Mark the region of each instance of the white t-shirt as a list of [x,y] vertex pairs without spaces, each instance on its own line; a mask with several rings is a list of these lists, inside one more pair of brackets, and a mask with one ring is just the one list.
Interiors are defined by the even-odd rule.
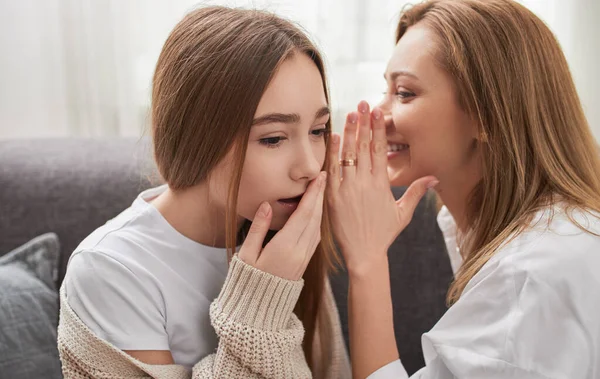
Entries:
[[[600,237],[581,231],[558,206],[553,218],[549,224],[550,209],[539,212],[532,223],[532,227],[501,248],[468,283],[461,297],[429,332],[423,335],[422,344],[426,366],[410,378],[431,379],[477,378],[502,379],[600,379]],[[456,237],[446,233],[456,231],[454,220],[444,207],[437,218],[446,239],[453,268],[459,267],[461,260],[456,247]],[[372,373],[368,379],[392,379],[409,378],[401,362],[397,360]],[[594,233],[600,234],[600,220],[578,210],[572,214],[577,222]]]
[[71,256],[64,282],[68,303],[83,322],[97,335],[122,350],[170,350],[175,363],[190,368],[203,357],[214,352],[217,346],[217,338],[209,320],[209,305],[218,296],[227,274],[228,266],[226,249],[209,247],[198,243],[177,232],[148,201],[166,190],[166,185],[142,192],[130,207],[88,236],[77,248]]

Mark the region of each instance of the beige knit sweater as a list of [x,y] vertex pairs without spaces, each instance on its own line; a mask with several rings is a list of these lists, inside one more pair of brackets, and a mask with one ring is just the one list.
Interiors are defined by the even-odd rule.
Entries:
[[[216,378],[311,378],[311,374],[301,346],[304,334],[303,326],[293,311],[303,286],[303,281],[290,281],[262,272],[234,257],[231,263],[227,277],[219,297],[211,304],[210,311],[211,322],[219,338],[219,343],[216,352],[204,358],[195,365],[191,373],[184,367],[177,365],[151,365],[140,362],[97,336],[80,320],[68,304],[64,286],[60,290],[60,320],[58,330],[58,345],[64,377],[68,379],[73,378]],[[331,330],[329,334],[333,338],[332,351],[320,351],[317,342],[315,346],[315,364],[320,367],[325,364],[326,379],[351,378],[350,367],[342,338],[337,309],[328,285],[324,308]]]

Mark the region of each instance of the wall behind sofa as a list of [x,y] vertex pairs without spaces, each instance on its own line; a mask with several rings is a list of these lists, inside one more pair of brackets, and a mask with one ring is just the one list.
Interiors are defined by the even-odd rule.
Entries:
[[[26,0],[16,1],[0,0],[0,94],[0,139],[16,138],[78,136],[89,137],[122,136],[138,136],[147,128],[150,82],[159,51],[170,30],[185,13],[197,5],[197,0]],[[344,116],[362,97],[375,104],[385,88],[382,74],[393,46],[393,32],[399,11],[407,0],[238,0],[204,1],[200,4],[223,4],[265,8],[297,21],[305,27],[324,51],[328,66],[335,126],[339,129]],[[600,73],[596,68],[600,57],[600,0],[520,0],[545,20],[559,38],[571,67],[587,115],[596,136],[600,138]]]

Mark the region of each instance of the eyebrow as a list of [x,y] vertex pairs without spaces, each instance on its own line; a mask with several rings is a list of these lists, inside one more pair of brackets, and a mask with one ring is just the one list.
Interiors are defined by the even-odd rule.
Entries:
[[[253,120],[252,126],[263,125],[272,123],[293,124],[299,123],[301,119],[300,115],[296,113],[287,114],[279,113],[270,113],[259,117]],[[318,110],[315,114],[315,120],[323,117],[331,113],[329,107],[325,106]]]
[[[396,71],[392,72],[389,76],[390,77],[390,81],[395,81],[398,77],[403,76],[405,76],[418,80],[417,76],[411,72],[403,70],[399,70],[401,71]],[[387,79],[388,75],[384,72],[384,78]]]

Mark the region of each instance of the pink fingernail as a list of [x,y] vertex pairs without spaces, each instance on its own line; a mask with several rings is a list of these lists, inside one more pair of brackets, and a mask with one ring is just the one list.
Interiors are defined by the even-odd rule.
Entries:
[[429,189],[433,188],[439,184],[439,181],[438,180],[434,180],[432,181],[427,184],[427,188]]
[[382,114],[380,109],[379,108],[375,108],[372,113],[375,120],[379,120],[381,118]]
[[350,124],[355,124],[357,122],[358,118],[359,117],[355,114],[357,113],[350,113],[348,116],[348,122],[352,123]]
[[268,216],[270,211],[270,207],[268,202],[263,202],[259,208],[259,215],[262,217],[266,217]]
[[333,134],[332,137],[332,143],[337,144],[340,142],[340,136],[337,134]]
[[359,112],[364,113],[368,112],[368,103],[365,101],[361,101],[359,104],[358,108]]

